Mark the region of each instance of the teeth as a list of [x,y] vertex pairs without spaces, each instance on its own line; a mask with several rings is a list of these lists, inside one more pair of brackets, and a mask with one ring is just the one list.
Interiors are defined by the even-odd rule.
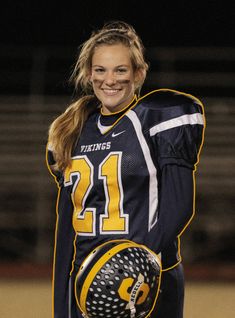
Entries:
[[117,89],[103,89],[103,92],[108,95],[114,95],[120,91]]
[[113,93],[119,91],[116,89],[104,89],[105,92]]

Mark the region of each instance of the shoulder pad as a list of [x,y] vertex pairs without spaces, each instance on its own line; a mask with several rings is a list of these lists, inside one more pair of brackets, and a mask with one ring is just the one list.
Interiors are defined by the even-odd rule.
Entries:
[[184,93],[179,91],[168,89],[159,89],[151,92],[145,95],[138,100],[140,101],[143,106],[147,106],[148,108],[161,109],[166,107],[170,107],[183,105],[188,104],[197,104],[201,106],[202,106],[202,104],[199,99],[198,99],[192,95]]

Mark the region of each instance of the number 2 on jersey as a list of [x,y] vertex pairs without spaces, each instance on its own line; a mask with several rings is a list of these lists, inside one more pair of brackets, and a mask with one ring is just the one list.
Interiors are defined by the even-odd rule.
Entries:
[[[99,230],[101,234],[127,233],[128,229],[128,215],[125,215],[123,209],[123,192],[121,178],[121,153],[117,152],[111,152],[101,163],[99,166],[98,179],[102,180],[105,194],[105,210],[100,216],[99,221]],[[78,235],[83,235],[90,236],[96,234],[96,222],[98,222],[96,218],[96,208],[86,207],[86,200],[94,184],[94,168],[87,156],[78,156],[71,159],[72,160],[71,166],[65,170],[65,186],[73,185],[71,196],[74,208],[73,217],[73,226]]]

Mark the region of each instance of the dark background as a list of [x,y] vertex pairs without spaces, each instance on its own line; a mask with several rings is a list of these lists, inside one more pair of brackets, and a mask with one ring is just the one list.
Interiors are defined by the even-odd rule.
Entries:
[[234,46],[234,35],[235,16],[232,4],[226,1],[136,1],[132,0],[106,1],[99,0],[93,1],[27,1],[5,1],[1,6],[0,14],[1,28],[1,42],[5,44],[24,45],[32,45],[36,46],[43,45],[51,46],[56,45],[63,45],[76,46],[86,39],[94,28],[102,26],[104,22],[115,19],[123,20],[133,24],[137,31],[143,39],[145,46]]

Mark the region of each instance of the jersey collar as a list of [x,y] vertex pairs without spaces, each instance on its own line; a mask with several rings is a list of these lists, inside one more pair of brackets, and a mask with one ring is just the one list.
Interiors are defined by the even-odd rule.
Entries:
[[135,95],[130,104],[129,104],[123,109],[121,111],[109,114],[103,114],[102,111],[100,113],[98,117],[97,124],[97,126],[101,134],[105,134],[106,133],[116,125],[119,120],[121,120],[121,118],[125,116],[125,115],[129,110],[131,108],[136,105],[136,104],[138,100],[136,95]]

